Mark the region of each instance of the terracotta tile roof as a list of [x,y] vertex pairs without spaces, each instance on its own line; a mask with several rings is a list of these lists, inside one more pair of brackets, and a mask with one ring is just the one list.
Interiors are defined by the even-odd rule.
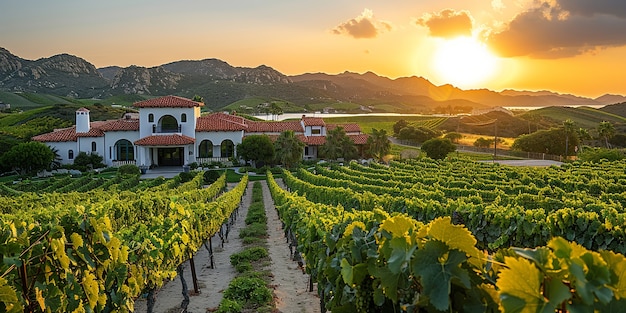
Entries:
[[56,130],[52,132],[39,135],[32,138],[32,140],[42,142],[67,142],[76,141],[77,139],[75,128],[75,126],[67,128],[61,129]]
[[135,141],[133,144],[141,146],[176,146],[192,144],[195,142],[195,139],[184,135],[174,134],[172,135],[158,135],[148,136]]
[[248,121],[248,132],[266,132],[279,133],[287,130],[291,130],[297,133],[299,132],[303,132],[303,128],[299,121],[282,121],[278,122],[274,121]]
[[369,135],[367,134],[358,134],[356,135],[348,135],[354,142],[357,145],[362,145],[366,144],[369,137]]
[[[309,136],[307,137],[301,136],[305,138],[298,138],[306,144],[310,146],[319,146],[323,145],[326,141],[326,137],[324,136]],[[363,145],[367,143],[367,138],[368,140],[369,135],[365,134],[360,134],[356,135],[348,135],[349,138],[357,145]]]
[[203,131],[207,132],[212,131],[238,131],[245,130],[249,127],[246,123],[247,120],[241,117],[220,113],[213,113],[208,115],[202,116],[197,119],[196,126],[196,131]]
[[104,132],[99,128],[95,128],[91,127],[89,131],[84,133],[76,133],[76,136],[79,137],[100,137],[104,136]]
[[139,119],[120,119],[118,120],[113,120],[109,121],[98,127],[103,131],[107,132],[108,131],[139,131]]
[[326,127],[328,131],[336,129],[338,127],[343,127],[346,133],[361,132],[360,126],[358,124],[354,123],[350,124],[327,124]]
[[325,126],[325,123],[323,119],[322,118],[310,117],[303,116],[302,119],[303,122],[305,126]]
[[194,101],[181,97],[169,95],[170,96],[161,97],[142,101],[134,103],[134,107],[143,108],[191,108],[205,105],[203,103]]
[[87,108],[83,107],[80,108],[76,111],[81,112],[90,112]]
[[302,141],[306,144],[310,146],[319,146],[323,145],[326,141],[326,137],[324,136],[307,136],[309,137],[305,137]]

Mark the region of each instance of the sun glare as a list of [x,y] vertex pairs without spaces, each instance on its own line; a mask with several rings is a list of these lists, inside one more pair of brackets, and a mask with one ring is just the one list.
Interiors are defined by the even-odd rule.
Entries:
[[444,41],[439,43],[435,53],[432,65],[435,72],[444,83],[449,83],[461,88],[485,87],[480,85],[495,75],[498,65],[498,58],[491,53],[485,45],[473,38],[467,37],[460,37],[453,39]]

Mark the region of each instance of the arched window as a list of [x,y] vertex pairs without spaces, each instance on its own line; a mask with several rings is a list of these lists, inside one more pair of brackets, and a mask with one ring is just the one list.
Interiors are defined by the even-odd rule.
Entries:
[[91,151],[94,152],[97,150],[97,146],[95,141],[92,141],[91,146]]
[[221,151],[221,156],[219,157],[226,158],[233,157],[234,155],[234,143],[230,140],[223,140],[221,144],[221,148],[220,153]]
[[148,121],[149,123],[153,123],[154,121],[154,116],[151,112],[148,116]]
[[187,121],[187,117],[186,113],[182,113],[181,116],[181,123],[186,123]]
[[174,117],[170,115],[167,115],[162,117],[159,121],[160,127],[160,132],[163,133],[173,133],[180,132],[180,129],[177,121]]
[[74,154],[73,150],[69,150],[68,153],[68,159],[72,160],[73,158],[74,160]]
[[204,140],[200,143],[199,148],[199,157],[202,158],[209,158],[213,157],[213,143],[209,140]]
[[115,144],[116,157],[115,159],[119,161],[127,161],[134,160],[134,148],[131,142],[127,140],[123,139],[118,141]]

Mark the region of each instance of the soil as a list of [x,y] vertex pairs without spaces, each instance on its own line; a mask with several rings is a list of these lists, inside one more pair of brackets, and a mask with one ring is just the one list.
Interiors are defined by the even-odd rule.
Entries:
[[[246,192],[237,218],[222,248],[220,237],[216,235],[211,239],[214,255],[214,269],[210,268],[209,252],[203,246],[196,254],[193,259],[195,264],[199,293],[194,292],[189,261],[184,264],[184,277],[190,292],[190,301],[186,312],[193,313],[204,313],[216,310],[230,281],[236,277],[236,272],[230,263],[230,255],[243,250],[243,245],[239,236],[239,231],[245,227],[244,220],[251,202],[252,186],[253,182],[249,182]],[[282,229],[282,225],[277,213],[266,182],[262,180],[264,202],[268,219],[268,235],[267,244],[271,261],[270,270],[273,276],[270,286],[274,288],[276,307],[275,312],[291,313],[296,312],[308,312],[315,313],[320,312],[320,302],[316,292],[317,288],[314,285],[313,292],[309,292],[309,275],[304,274],[302,269],[295,261],[291,260],[289,248]],[[168,282],[156,292],[154,309],[154,313],[166,313],[181,312],[180,308],[183,298],[181,281],[178,277],[174,280]],[[142,298],[135,301],[135,312],[147,312],[147,301]]]

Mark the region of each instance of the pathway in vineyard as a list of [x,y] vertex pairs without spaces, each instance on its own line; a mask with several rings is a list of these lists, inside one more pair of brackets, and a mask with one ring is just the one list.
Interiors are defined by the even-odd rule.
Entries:
[[[268,236],[267,244],[272,262],[269,269],[274,276],[270,284],[274,287],[277,311],[285,313],[300,312],[309,312],[316,313],[320,312],[319,299],[314,291],[308,293],[308,275],[304,274],[296,262],[291,260],[288,246],[284,237],[284,233],[266,182],[262,180],[264,203],[268,219]],[[191,296],[187,312],[192,313],[204,313],[216,310],[230,281],[236,276],[236,272],[230,263],[230,255],[243,250],[243,245],[239,237],[239,230],[245,227],[245,217],[251,202],[252,186],[253,182],[249,182],[247,190],[237,219],[222,249],[220,245],[221,241],[217,235],[212,238],[215,268],[211,269],[208,251],[202,246],[194,258],[200,294]],[[155,313],[169,313],[180,312],[180,306],[183,300],[181,283],[178,277],[174,280],[166,283],[156,294]],[[189,289],[193,293],[193,285],[189,262],[185,262],[184,276]],[[135,312],[147,312],[147,306],[145,299],[139,299],[135,304]]]

